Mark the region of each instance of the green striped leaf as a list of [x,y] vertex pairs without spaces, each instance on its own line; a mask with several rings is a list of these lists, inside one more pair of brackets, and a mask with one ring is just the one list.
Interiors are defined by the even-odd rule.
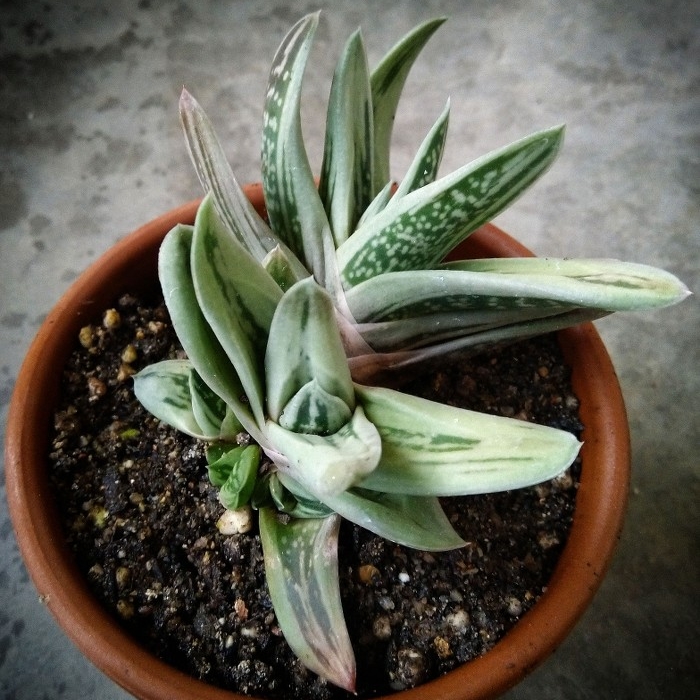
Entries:
[[190,156],[205,192],[211,192],[221,221],[255,259],[260,260],[279,243],[272,231],[257,213],[237,182],[212,125],[201,106],[187,90],[183,89],[180,100],[180,116]]
[[280,478],[282,476],[280,472],[273,472],[269,478],[269,491],[275,505],[279,511],[286,513],[295,518],[323,518],[335,514],[333,510],[316,499],[311,493],[290,477],[284,476],[284,486]]
[[477,228],[500,212],[541,175],[554,160],[563,137],[563,127],[556,127],[532,135],[489,154],[426,186],[388,204],[382,212],[367,222],[337,249],[337,257],[343,283],[347,289],[377,275],[392,271],[434,268],[451,249]]
[[159,277],[165,300],[174,328],[186,354],[206,384],[225,401],[240,422],[255,439],[261,441],[263,437],[244,397],[244,391],[237,373],[204,316],[197,300],[191,268],[191,252],[193,236],[193,227],[178,225],[165,238],[160,248],[158,264]]
[[418,318],[430,314],[453,313],[473,311],[496,320],[502,312],[506,316],[513,311],[521,310],[526,318],[529,310],[559,311],[578,306],[598,306],[604,289],[600,286],[570,279],[564,276],[501,274],[497,272],[477,272],[459,269],[455,265],[434,270],[421,270],[406,272],[392,272],[374,277],[349,290],[346,296],[351,311],[359,323]]
[[303,386],[299,390],[285,406],[277,422],[283,427],[294,432],[321,435],[328,435],[341,429],[352,417],[352,412],[348,405],[340,398],[324,390],[317,379],[312,379]]
[[296,24],[285,37],[274,58],[270,73],[263,118],[262,165],[263,185],[268,213],[272,228],[323,286],[335,285],[333,252],[335,248],[329,223],[314,180],[303,141],[300,117],[300,106],[302,79],[318,20],[318,12],[305,17]]
[[342,243],[354,230],[360,217],[371,201],[374,195],[372,182],[373,120],[369,78],[366,54],[360,31],[358,29],[350,38],[337,65],[330,92],[323,160],[319,190],[331,227],[336,247]]
[[392,197],[393,187],[393,182],[388,182],[380,192],[376,196],[365,210],[362,215],[358,223],[358,227],[360,227],[384,209]]
[[277,618],[285,638],[294,652],[305,666],[334,684],[351,692],[355,690],[355,661],[344,618],[339,589],[337,549],[340,518],[335,516],[319,519],[293,519],[283,524],[272,509],[262,508],[259,518],[267,584]]
[[300,270],[295,269],[294,257],[287,247],[277,246],[270,251],[262,260],[262,265],[265,269],[277,283],[284,292],[297,282],[309,276],[309,273],[299,275]]
[[381,452],[381,442],[375,426],[366,418],[362,409],[358,407],[349,422],[336,432],[327,436],[297,433],[268,420],[265,432],[270,442],[282,457],[283,463],[277,460],[280,470],[289,472],[290,476],[310,491],[315,497],[324,502],[327,496],[342,492],[361,480],[377,466]]
[[449,99],[443,111],[424,140],[405,176],[400,183],[394,196],[394,200],[398,201],[403,196],[428,184],[432,183],[436,178],[443,155],[449,120],[450,104]]
[[[226,403],[212,391],[201,378],[193,367],[189,377],[189,389],[191,397],[192,411],[197,422],[207,434],[215,435],[222,439],[221,430],[222,424],[226,415]],[[239,425],[235,433],[239,432],[243,427]],[[225,437],[235,437],[235,435]]]
[[343,517],[384,538],[402,545],[425,551],[442,551],[459,548],[465,544],[449,522],[437,498],[393,493],[383,493],[373,490],[361,488],[354,488],[339,494],[326,497],[324,502]]
[[671,273],[651,266],[609,259],[504,258],[496,259],[461,261],[446,264],[443,269],[477,275],[492,275],[499,278],[504,290],[524,290],[520,293],[525,297],[529,288],[540,296],[545,295],[580,306],[594,307],[611,311],[624,311],[663,307],[675,304],[686,298],[690,293],[686,285]]
[[313,380],[327,393],[342,400],[351,413],[355,406],[354,391],[341,339],[337,327],[334,307],[327,293],[310,277],[295,285],[285,293],[276,309],[270,328],[270,337],[265,356],[267,411],[273,421],[277,421],[287,405],[300,389]]
[[453,339],[487,332],[494,329],[558,315],[564,312],[568,307],[552,305],[552,307],[516,308],[501,310],[481,309],[428,314],[404,319],[363,324],[357,326],[358,331],[374,350],[378,352],[409,350],[427,345],[436,345]]
[[368,417],[377,428],[382,438],[382,456],[378,467],[360,483],[361,487],[383,492],[429,496],[451,496],[493,492],[518,488],[542,482],[559,474],[572,463],[579,451],[580,443],[569,433],[544,426],[460,409],[387,389],[356,385],[357,395]]
[[193,371],[192,363],[188,360],[166,360],[146,367],[134,376],[134,390],[136,397],[147,410],[161,421],[195,438],[206,440],[217,439],[219,435],[218,427],[206,426],[202,428],[194,414],[190,389],[190,378]]
[[[363,384],[377,383],[377,379],[389,371],[405,371],[408,367],[452,355],[463,356],[473,355],[493,347],[507,344],[517,340],[553,332],[604,317],[608,312],[592,309],[575,309],[548,316],[534,317],[501,326],[481,328],[433,343],[420,344],[412,349],[401,349],[357,354],[347,359],[354,381]],[[397,320],[396,326],[406,322]],[[381,341],[388,342],[388,338]]]
[[212,206],[211,200],[208,196],[201,204],[197,214],[192,244],[192,276],[199,306],[203,314],[238,375],[259,427],[264,424],[264,380],[263,359],[272,317],[282,292],[274,280],[234,238],[223,231]]
[[372,73],[370,78],[374,121],[374,161],[373,176],[375,192],[381,190],[390,180],[390,150],[393,125],[398,102],[410,69],[418,55],[432,35],[446,18],[436,18],[421,24],[406,35],[389,51]]

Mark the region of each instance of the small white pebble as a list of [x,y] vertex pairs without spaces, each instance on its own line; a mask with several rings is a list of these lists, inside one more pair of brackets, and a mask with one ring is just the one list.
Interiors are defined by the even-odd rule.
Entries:
[[454,612],[449,614],[446,619],[449,626],[457,632],[464,632],[470,623],[469,615],[464,609],[459,609]]
[[400,582],[404,583],[404,584],[409,582],[410,581],[410,577],[408,573],[404,571],[402,571],[398,576]]
[[240,534],[248,532],[252,529],[253,522],[252,515],[252,511],[251,507],[247,505],[235,510],[225,510],[223,514],[218,521],[216,525],[222,535]]
[[522,613],[522,605],[520,601],[515,597],[510,597],[507,601],[507,611],[509,615],[513,617],[519,617]]

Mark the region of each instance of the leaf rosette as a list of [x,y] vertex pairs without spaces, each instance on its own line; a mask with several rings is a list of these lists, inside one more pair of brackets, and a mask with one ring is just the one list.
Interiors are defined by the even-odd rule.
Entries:
[[300,111],[302,81],[319,15],[304,16],[286,35],[272,63],[263,118],[262,177],[268,220],[258,215],[239,186],[209,119],[193,97],[183,90],[180,113],[189,152],[206,193],[193,226],[177,225],[163,241],[159,258],[159,277],[171,319],[187,358],[148,366],[135,377],[135,393],[145,407],[164,422],[208,444],[208,475],[229,512],[257,507],[269,589],[280,625],[292,649],[309,668],[350,691],[355,685],[354,658],[341,607],[337,571],[337,544],[339,515],[395,542],[425,550],[447,550],[464,544],[442,511],[438,498],[518,488],[550,479],[572,464],[581,446],[572,435],[552,428],[461,410],[372,385],[375,376],[449,353],[478,351],[489,345],[555,330],[616,311],[669,306],[690,293],[674,275],[648,266],[607,260],[507,259],[442,262],[446,254],[478,228],[506,208],[549,168],[561,147],[564,130],[560,125],[534,133],[439,177],[450,112],[449,101],[429,131],[399,186],[391,182],[389,150],[396,107],[411,65],[443,19],[423,23],[399,41],[370,73],[361,32],[354,33],[343,48],[331,85],[320,181],[314,179],[303,140]]

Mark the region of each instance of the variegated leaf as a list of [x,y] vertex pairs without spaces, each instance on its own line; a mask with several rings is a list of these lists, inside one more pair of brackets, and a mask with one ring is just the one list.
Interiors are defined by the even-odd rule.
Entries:
[[296,518],[317,518],[326,517],[335,513],[332,509],[322,503],[296,481],[287,475],[282,475],[279,471],[270,475],[269,484],[270,493],[278,510]]
[[481,329],[433,344],[427,344],[411,349],[359,354],[349,358],[348,361],[354,381],[364,384],[376,382],[377,377],[388,371],[404,371],[408,367],[456,354],[460,356],[474,355],[487,349],[511,343],[515,340],[533,337],[571,327],[606,316],[609,312],[593,309],[574,309],[549,316],[533,317],[506,325]]
[[205,197],[197,213],[192,244],[192,275],[198,303],[204,316],[237,372],[254,416],[260,427],[265,421],[263,359],[272,317],[282,292],[274,280],[236,240],[223,232],[209,197]]
[[319,192],[330,223],[336,247],[340,245],[353,232],[360,217],[374,196],[372,181],[373,143],[373,116],[366,53],[359,29],[350,38],[337,65],[330,92],[323,161],[319,188]]
[[[226,413],[226,403],[212,391],[201,378],[193,367],[189,377],[189,387],[193,414],[197,422],[207,434],[217,437],[222,440],[221,429]],[[236,432],[240,432],[242,428],[239,423]]]
[[363,213],[358,223],[358,227],[360,227],[383,210],[391,199],[394,185],[392,182],[387,182],[383,189],[378,193]]
[[[471,272],[450,267],[433,270],[420,270],[404,272],[390,272],[368,279],[347,292],[346,297],[349,306],[358,323],[363,323],[416,318],[430,314],[458,313],[468,311],[490,314],[496,320],[501,312],[521,311],[526,315],[529,310],[558,311],[585,305],[584,284],[573,285],[565,278],[532,276],[504,275],[494,272]],[[592,284],[587,291],[592,302],[595,288]]]
[[571,433],[531,423],[459,409],[383,388],[358,386],[357,395],[369,418],[378,429],[382,440],[382,454],[379,466],[360,485],[364,488],[393,493],[440,496],[466,495],[514,489],[542,482],[559,474],[572,463],[579,451],[580,443]]
[[262,259],[262,265],[265,269],[277,283],[283,291],[287,290],[297,282],[309,276],[309,274],[298,275],[299,271],[295,269],[294,257],[287,247],[276,246]]
[[234,175],[211,123],[201,107],[195,99],[187,90],[183,89],[180,100],[180,116],[190,156],[205,192],[211,191],[217,211],[223,223],[254,258],[260,260],[279,243],[272,231],[257,213],[239,185]]
[[326,496],[342,492],[366,477],[376,466],[379,461],[381,452],[381,441],[375,426],[366,418],[362,409],[358,407],[349,422],[336,432],[326,436],[296,433],[268,420],[265,432],[274,449],[284,456],[287,465],[278,464],[281,471],[286,471],[320,500],[325,501]]
[[276,309],[270,330],[270,337],[265,356],[267,411],[273,421],[277,421],[286,405],[301,388],[313,379],[328,393],[341,399],[348,407],[351,412],[354,408],[354,392],[341,339],[337,327],[334,307],[327,293],[310,277],[295,285],[285,293]]
[[427,345],[437,345],[455,338],[484,333],[493,329],[559,315],[569,310],[567,306],[554,303],[550,306],[538,306],[530,308],[490,309],[472,309],[441,313],[434,313],[397,320],[358,324],[357,330],[376,352],[383,352],[410,350]]
[[416,496],[393,493],[385,493],[363,488],[354,488],[335,495],[329,495],[324,498],[324,502],[343,517],[393,542],[424,551],[442,551],[459,548],[465,544],[450,523],[437,498],[428,496]]
[[334,248],[330,225],[317,190],[304,145],[300,119],[300,105],[302,80],[314,33],[318,23],[318,12],[305,17],[296,24],[285,37],[274,58],[269,79],[264,112],[262,152],[262,171],[266,205],[272,228],[302,261],[306,267],[322,285],[336,284],[330,271],[335,264],[332,253]]
[[399,185],[393,198],[396,202],[409,193],[431,183],[436,179],[443,153],[446,139],[449,120],[450,103],[449,99],[443,111],[424,140],[406,174]]
[[374,162],[373,175],[375,192],[379,192],[390,180],[390,149],[393,126],[397,105],[409,71],[420,52],[432,35],[445,20],[443,17],[424,22],[402,38],[385,56],[377,67],[372,71],[370,79],[374,120]]
[[593,307],[613,311],[625,311],[664,307],[680,302],[690,294],[687,286],[671,273],[651,266],[609,259],[504,258],[496,259],[458,261],[444,265],[445,270],[489,276],[501,280],[502,287],[510,293],[519,292],[523,296],[528,296],[528,290],[535,290],[538,296],[547,296],[579,306]]
[[244,397],[244,391],[236,371],[203,315],[196,297],[191,269],[191,251],[193,235],[193,227],[178,225],[165,238],[160,248],[158,264],[159,278],[172,323],[185,352],[201,377],[212,390],[225,401],[240,422],[255,439],[261,441],[263,437]]
[[190,377],[193,371],[192,363],[188,360],[166,360],[146,367],[134,376],[134,393],[142,405],[159,420],[195,438],[207,440],[217,439],[219,435],[219,426],[200,426],[194,414],[190,389]]
[[345,623],[339,589],[337,548],[340,518],[335,516],[319,519],[295,519],[283,524],[272,509],[262,508],[259,519],[267,582],[277,619],[289,645],[305,666],[334,684],[351,692],[355,690],[355,662],[351,644]]
[[377,275],[392,271],[434,268],[451,249],[481,225],[500,212],[541,175],[554,160],[563,137],[563,127],[555,127],[529,136],[464,166],[456,171],[399,199],[396,203],[390,202],[381,213],[369,220],[338,248],[337,257],[343,283],[347,289]]
[[340,398],[324,390],[318,380],[314,378],[301,387],[297,393],[288,401],[278,419],[279,425],[294,432],[321,435],[328,435],[341,429],[352,417],[352,412],[348,405]]

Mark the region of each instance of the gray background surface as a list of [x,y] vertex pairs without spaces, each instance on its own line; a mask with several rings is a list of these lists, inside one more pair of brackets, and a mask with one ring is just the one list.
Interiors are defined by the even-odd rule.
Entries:
[[[184,83],[212,116],[241,182],[258,180],[260,114],[269,62],[286,29],[305,12],[324,7],[304,95],[305,129],[312,161],[318,171],[328,82],[343,40],[361,24],[372,64],[405,32],[431,15],[450,16],[412,70],[397,120],[393,169],[399,179],[421,139],[451,95],[452,115],[443,172],[532,131],[561,122],[569,124],[564,151],[546,178],[495,221],[541,255],[618,257],[666,267],[698,293],[700,174],[700,9],[697,0],[465,2],[248,2],[113,0],[109,3],[47,0],[43,2],[0,2],[0,403],[3,427],[11,390],[23,356],[44,315],[80,271],[118,239],[142,223],[200,193],[178,129],[177,98]],[[614,564],[590,610],[556,654],[508,696],[509,700],[690,698],[700,679],[698,457],[699,304],[694,298],[671,310],[610,318],[597,323],[618,369],[628,406],[633,442],[632,494],[626,526]],[[128,696],[81,657],[40,603],[17,553],[4,499],[0,500],[0,698],[18,700],[65,698],[123,699]]]

